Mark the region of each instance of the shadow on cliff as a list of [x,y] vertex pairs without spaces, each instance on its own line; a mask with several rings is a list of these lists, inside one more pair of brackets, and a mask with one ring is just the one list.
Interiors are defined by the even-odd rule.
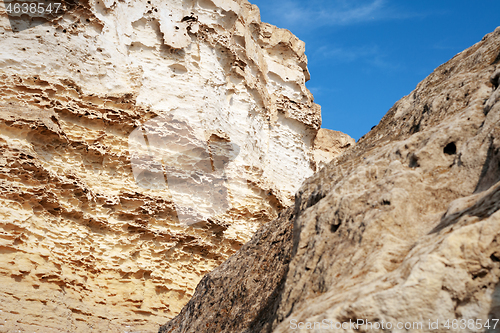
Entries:
[[276,288],[272,293],[264,307],[261,309],[253,321],[250,323],[248,333],[252,332],[271,333],[273,323],[277,317],[278,308],[281,302],[282,296],[284,289],[289,268],[288,264],[287,267],[281,280]]
[[[23,7],[27,2],[19,0],[3,0],[7,15],[9,19],[10,25],[13,33],[20,32],[44,24],[48,25],[57,20],[69,12],[75,10],[79,3],[79,0],[37,0],[27,3],[36,5],[34,6]],[[66,33],[65,28],[62,33]]]
[[490,328],[485,328],[484,333],[491,333],[496,332],[494,333],[500,332],[500,322],[498,321],[496,322],[491,320],[500,319],[500,284],[497,284],[497,285],[492,295],[492,300],[488,316],[490,327]]

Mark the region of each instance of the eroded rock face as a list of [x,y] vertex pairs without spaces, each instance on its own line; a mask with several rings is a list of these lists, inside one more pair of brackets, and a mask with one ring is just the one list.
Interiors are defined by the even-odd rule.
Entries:
[[323,128],[318,131],[313,144],[314,150],[314,158],[318,164],[318,169],[324,166],[330,162],[336,157],[341,155],[347,148],[355,146],[356,143],[355,140],[348,135],[344,133]]
[[129,1],[82,1],[59,17],[53,17],[50,22],[28,21],[24,15],[17,19],[18,32],[13,32],[5,12],[0,17],[0,198],[0,331],[90,332],[154,331],[182,309],[202,276],[213,269],[241,247],[262,224],[276,218],[277,212],[293,202],[293,194],[316,167],[313,143],[321,124],[320,109],[304,85],[309,78],[303,43],[288,31],[260,22],[258,8],[243,0]]
[[[284,212],[282,217],[260,230],[253,239],[227,262],[203,278],[193,298],[177,317],[163,327],[163,332],[291,332],[356,331],[339,325],[350,321],[371,322],[372,326],[359,326],[357,331],[378,332],[390,322],[394,331],[403,331],[400,326],[410,322],[411,332],[450,332],[454,320],[473,320],[476,324],[467,327],[464,332],[496,332],[493,321],[489,321],[490,328],[481,327],[487,320],[500,318],[500,156],[500,27],[478,43],[438,68],[412,92],[394,105],[376,128],[361,139],[355,147],[333,161],[305,182],[297,194],[294,208]],[[279,237],[270,230],[282,231]],[[226,309],[223,315],[214,309]],[[439,324],[429,328],[429,321]],[[449,320],[449,329],[443,325]]]

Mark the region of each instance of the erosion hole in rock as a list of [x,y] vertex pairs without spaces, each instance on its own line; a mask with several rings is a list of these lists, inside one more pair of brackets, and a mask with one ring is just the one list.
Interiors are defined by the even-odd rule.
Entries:
[[415,168],[420,166],[420,164],[418,162],[418,157],[413,154],[412,155],[410,158],[409,165],[410,168]]
[[197,17],[193,16],[195,15],[191,15],[189,16],[184,16],[181,21],[182,22],[195,22],[197,21]]
[[339,229],[341,224],[340,223],[338,224],[332,224],[330,228],[330,230],[333,234],[334,233]]
[[457,150],[456,146],[454,142],[451,142],[444,147],[443,152],[448,155],[452,155],[456,154],[456,150]]

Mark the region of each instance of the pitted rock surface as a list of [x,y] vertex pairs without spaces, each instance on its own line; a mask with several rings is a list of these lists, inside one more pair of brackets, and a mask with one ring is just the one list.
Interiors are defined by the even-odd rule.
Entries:
[[[417,86],[413,92],[396,103],[376,127],[359,141],[356,146],[335,159],[306,181],[296,195],[294,208],[260,230],[249,243],[222,265],[204,277],[191,300],[177,317],[163,326],[163,332],[323,332],[327,330],[371,332],[380,331],[382,323],[392,323],[392,332],[397,332],[398,323],[411,323],[410,332],[450,332],[453,320],[477,323],[458,332],[496,332],[492,319],[500,319],[500,116],[499,85],[500,53],[500,27],[477,43],[438,68]],[[360,320],[371,322],[373,327],[342,328],[338,324]],[[270,230],[284,230],[281,237],[274,236]],[[429,321],[440,323],[438,328],[429,327]],[[218,309],[225,309],[224,315],[217,314]],[[262,270],[263,262],[271,268]],[[443,326],[448,319],[450,327]]]
[[[0,249],[0,331],[87,332],[151,332],[176,315],[189,299],[201,278],[227,259],[247,241],[261,225],[274,219],[280,210],[292,204],[294,194],[306,178],[312,175],[320,163],[315,160],[313,143],[321,124],[320,108],[304,84],[309,77],[303,43],[288,31],[261,22],[258,8],[244,0],[128,1],[81,1],[63,15],[42,23],[25,21],[25,16],[15,19],[20,31],[13,33],[7,13],[0,12]],[[152,164],[132,153],[130,135],[140,127],[158,139],[177,138],[168,146],[186,154],[176,155],[169,179],[171,188],[149,186],[143,175]],[[186,151],[197,151],[204,159],[199,167],[211,167],[216,193],[204,192],[197,187],[201,178],[180,168],[190,155]],[[191,132],[185,128],[150,127],[180,110],[184,119],[196,119]],[[222,202],[216,210],[203,206],[202,194]],[[201,222],[182,226],[180,216],[200,216]],[[172,183],[181,178],[190,191],[173,190]],[[224,173],[218,171],[230,161],[236,167]],[[148,136],[153,159],[157,148]]]

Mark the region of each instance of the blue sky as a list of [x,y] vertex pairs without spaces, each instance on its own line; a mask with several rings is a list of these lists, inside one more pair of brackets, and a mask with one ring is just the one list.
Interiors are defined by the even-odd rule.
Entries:
[[315,97],[315,102],[322,106],[323,127],[345,132],[357,140],[375,126],[395,102],[412,91],[416,85],[440,65],[450,59],[456,54],[480,41],[482,37],[500,25],[500,0],[465,1],[429,0],[411,1],[376,0],[249,0],[260,7],[262,21],[288,29],[305,42],[311,78],[307,85]]

